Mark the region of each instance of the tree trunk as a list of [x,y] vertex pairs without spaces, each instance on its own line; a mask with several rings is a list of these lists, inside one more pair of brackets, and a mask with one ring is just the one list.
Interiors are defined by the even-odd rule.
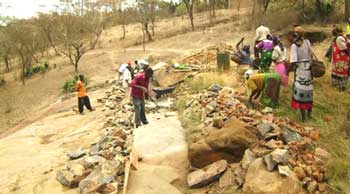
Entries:
[[22,67],[22,76],[21,74],[22,85],[25,85],[25,65],[23,62]]
[[192,30],[193,31],[195,30],[194,26],[193,15],[193,2],[194,4],[193,0],[192,1],[191,3],[191,0],[184,0],[185,5],[186,7],[187,13],[188,13],[191,24]]
[[78,61],[75,61],[74,65],[74,69],[76,74],[78,73]]
[[143,50],[144,52],[146,48],[145,47],[145,38],[146,34],[145,36],[145,30],[143,24],[142,27],[142,36],[143,34],[142,40]]
[[145,23],[144,26],[145,33],[147,34],[148,40],[149,41],[153,41],[151,33],[149,32],[149,28],[148,23]]
[[[315,4],[316,2],[317,11],[318,9],[318,13],[322,18],[323,16],[322,7],[321,9],[322,4],[320,0],[316,0]],[[345,2],[347,1],[349,0],[345,0]]]
[[189,13],[190,22],[191,22],[192,31],[195,31],[194,24],[193,18],[194,20],[193,15],[192,9]]
[[6,65],[6,71],[9,72],[10,70],[10,66],[11,66],[9,57],[6,55],[4,57],[5,67]]
[[54,50],[55,54],[58,56],[60,56],[60,54],[53,42],[52,39],[51,35],[49,35],[51,34],[47,32],[47,38],[49,43]]
[[123,35],[121,39],[124,40],[126,36],[126,30],[124,22],[122,25]]
[[155,21],[156,20],[152,19],[152,36],[155,36]]
[[345,0],[345,20],[348,20],[350,16],[349,1],[350,0]]

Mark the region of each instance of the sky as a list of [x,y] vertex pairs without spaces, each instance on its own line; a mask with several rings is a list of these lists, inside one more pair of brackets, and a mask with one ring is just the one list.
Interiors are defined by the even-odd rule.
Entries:
[[47,12],[51,11],[56,10],[55,4],[56,6],[59,4],[59,0],[0,0],[1,7],[0,8],[0,14],[3,16],[12,16],[17,18],[26,19],[36,15],[37,12]]

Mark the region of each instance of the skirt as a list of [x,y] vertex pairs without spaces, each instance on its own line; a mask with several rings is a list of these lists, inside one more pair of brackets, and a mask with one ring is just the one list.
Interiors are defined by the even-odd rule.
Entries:
[[263,50],[265,51],[262,51],[259,63],[259,69],[261,73],[264,73],[269,72],[270,67],[272,62],[272,52],[267,50]]
[[346,77],[340,77],[333,74],[331,77],[332,86],[336,88],[341,91],[344,91],[348,89],[349,85],[348,79],[347,75]]
[[281,82],[282,86],[287,86],[288,84],[288,80],[289,80],[287,72],[287,70],[286,66],[284,62],[279,62],[281,63],[276,63],[275,66],[275,72],[279,74],[281,77]]
[[295,87],[293,87],[293,96],[291,104],[292,109],[308,110],[313,108],[313,90],[307,91],[302,90]]
[[276,73],[265,73],[263,85],[264,87],[262,95],[260,99],[260,102],[265,106],[273,108],[277,108],[279,104],[279,95],[280,91],[281,79],[280,75]]

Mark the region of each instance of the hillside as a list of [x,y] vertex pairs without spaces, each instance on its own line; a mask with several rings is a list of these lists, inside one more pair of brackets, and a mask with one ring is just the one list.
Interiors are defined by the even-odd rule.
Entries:
[[[119,103],[116,110],[102,111],[107,107],[97,101],[105,96],[113,85],[111,81],[115,78],[118,65],[127,61],[142,58],[149,59],[155,64],[161,61],[171,63],[211,46],[222,44],[234,45],[242,37],[246,37],[246,42],[252,43],[255,33],[248,24],[245,12],[234,13],[230,10],[223,10],[218,13],[215,25],[209,27],[205,14],[198,15],[196,22],[198,26],[195,32],[190,31],[189,21],[180,17],[157,22],[155,41],[146,44],[146,51],[140,44],[141,33],[138,25],[128,25],[126,40],[120,41],[120,27],[114,27],[105,31],[97,48],[87,53],[80,63],[80,72],[85,74],[89,79],[88,93],[96,110],[83,116],[76,114],[76,94],[62,94],[62,84],[73,75],[73,68],[64,58],[56,57],[48,59],[50,64],[57,64],[56,68],[43,75],[37,75],[27,81],[25,87],[20,84],[13,72],[5,75],[7,82],[0,90],[0,110],[3,111],[0,118],[0,168],[4,175],[0,180],[0,193],[79,193],[78,189],[68,189],[61,186],[56,180],[56,173],[65,166],[68,160],[67,153],[79,149],[90,149],[92,144],[98,141],[109,118],[116,119],[123,109]],[[210,86],[216,83],[238,91],[242,89],[241,74],[243,70],[234,69],[226,74],[219,74],[215,71],[201,72],[191,80],[185,81],[172,97],[177,105],[177,113],[168,109],[152,114],[151,125],[127,133],[134,134],[135,145],[142,157],[140,170],[131,174],[130,187],[130,194],[143,193],[144,189],[161,194],[168,190],[174,193],[214,193],[218,191],[215,184],[205,189],[193,190],[187,187],[185,177],[189,169],[188,165],[186,140],[195,136],[202,130],[203,124],[194,114],[186,120],[182,116],[182,110],[191,95],[205,91]],[[319,130],[322,139],[314,144],[326,150],[331,154],[331,159],[327,164],[327,182],[330,183],[329,193],[349,193],[350,168],[348,163],[350,146],[343,133],[337,130],[349,106],[348,93],[339,93],[330,87],[330,76],[328,73],[325,77],[315,80],[315,107],[313,120],[300,126],[303,127],[313,127]],[[290,109],[290,85],[287,93],[282,93],[280,107],[274,111],[276,116],[286,117],[293,122],[299,122],[298,114]],[[314,47],[319,57],[323,55],[330,42],[330,37],[320,43],[315,43]],[[308,28],[329,33],[332,26],[320,26],[310,25]],[[286,32],[271,30],[280,35]]]

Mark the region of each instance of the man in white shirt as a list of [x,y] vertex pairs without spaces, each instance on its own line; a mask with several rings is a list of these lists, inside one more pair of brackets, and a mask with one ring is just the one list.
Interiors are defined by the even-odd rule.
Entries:
[[125,68],[123,72],[120,80],[121,80],[122,87],[124,88],[125,93],[125,97],[128,99],[130,96],[130,88],[129,86],[133,78],[133,76],[131,75],[133,75],[131,71],[132,71],[131,63],[130,62],[126,68]]

